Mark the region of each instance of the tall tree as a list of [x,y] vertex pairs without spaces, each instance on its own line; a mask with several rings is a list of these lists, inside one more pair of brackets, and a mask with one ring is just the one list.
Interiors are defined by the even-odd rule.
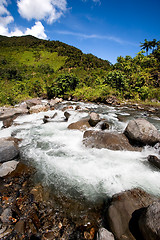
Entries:
[[148,52],[150,48],[151,50],[151,43],[146,39],[145,38],[144,43],[141,43],[140,48],[141,46],[141,50],[146,50],[147,55],[148,57]]

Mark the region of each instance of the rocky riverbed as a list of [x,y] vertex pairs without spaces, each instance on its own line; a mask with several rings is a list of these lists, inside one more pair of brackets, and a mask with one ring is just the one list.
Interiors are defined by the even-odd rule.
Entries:
[[1,126],[0,153],[0,239],[93,239],[102,240],[119,239],[156,240],[160,239],[160,197],[160,185],[158,181],[160,174],[159,170],[160,160],[160,114],[159,109],[153,108],[142,109],[142,107],[134,106],[134,108],[123,106],[111,106],[70,102],[64,102],[60,99],[54,99],[50,101],[37,99],[33,99],[13,108],[0,108],[0,115]]

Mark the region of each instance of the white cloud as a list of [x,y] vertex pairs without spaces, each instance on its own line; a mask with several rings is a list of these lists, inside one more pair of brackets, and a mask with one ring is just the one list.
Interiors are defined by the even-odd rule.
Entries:
[[51,24],[53,22],[60,18],[64,13],[67,9],[67,1],[65,0],[17,0],[17,4],[19,13],[22,17],[28,20],[34,19],[39,20],[44,20]]
[[8,27],[9,24],[13,22],[14,22],[14,18],[12,17],[10,13],[7,9],[8,3],[6,0],[0,0],[0,35],[11,36],[17,36],[28,35],[32,35],[39,38],[44,39],[48,38],[47,37],[47,35],[45,33],[44,27],[40,21],[35,22],[35,25],[30,28],[28,28],[22,31],[22,30],[16,27],[14,30],[10,31]]

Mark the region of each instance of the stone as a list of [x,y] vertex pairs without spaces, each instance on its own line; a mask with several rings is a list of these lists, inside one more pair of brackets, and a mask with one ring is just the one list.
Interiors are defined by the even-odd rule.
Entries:
[[104,228],[100,228],[97,234],[97,240],[114,240],[115,239],[113,234],[106,229]]
[[19,116],[25,114],[29,113],[28,112],[28,110],[23,108],[19,108],[21,107],[17,108],[12,108],[4,109],[3,113],[1,113],[0,117],[0,121],[4,121],[5,120],[10,119],[14,120],[15,119]]
[[106,148],[112,150],[120,150],[137,151],[135,150],[140,151],[140,149],[138,148],[134,148],[129,142],[127,138],[124,134],[116,132],[110,132],[98,131],[88,130],[84,133],[83,138],[83,143],[84,143],[86,147],[99,148],[99,149],[104,148]]
[[16,232],[20,234],[24,234],[25,232],[25,222],[24,221],[20,219],[16,224],[15,227]]
[[95,127],[96,126],[99,121],[100,123],[100,118],[99,114],[98,114],[94,112],[90,113],[90,118],[88,122],[89,122],[90,126]]
[[10,218],[12,218],[12,212],[10,208],[6,208],[6,210],[5,208],[0,217],[0,218],[3,223],[10,223]]
[[48,111],[48,107],[44,105],[37,105],[35,106],[34,106],[29,109],[29,113],[31,114],[36,113]]
[[13,160],[8,162],[3,163],[0,167],[0,177],[2,177],[6,176],[15,170],[19,162],[17,161]]
[[0,163],[6,162],[14,159],[18,157],[19,155],[19,150],[16,144],[14,143],[16,142],[4,140],[0,140]]
[[30,99],[25,102],[27,106],[28,110],[29,109],[34,106],[39,105],[43,104],[42,103],[41,100],[37,98],[32,98],[34,99]]
[[51,99],[49,103],[49,104],[51,108],[55,106],[55,104],[60,103],[64,100],[61,98],[54,98],[56,99]]
[[129,121],[129,122],[124,132],[124,133],[128,138],[128,139],[134,143],[145,145],[153,145],[160,141],[160,134],[156,128],[156,127],[146,120],[144,119],[136,119]]
[[7,128],[11,126],[12,126],[13,122],[13,118],[10,118],[3,120],[3,128]]
[[106,99],[106,103],[110,105],[118,105],[119,104],[119,100],[114,96],[112,96]]
[[156,167],[160,169],[160,159],[157,157],[153,155],[149,155],[148,158],[147,158],[150,163]]
[[109,123],[106,121],[101,121],[99,124],[101,130],[105,130],[109,129]]
[[65,121],[69,121],[68,120],[71,115],[71,114],[66,111],[64,112],[65,120]]
[[155,202],[146,208],[141,215],[139,221],[139,227],[143,237],[146,240],[159,240],[160,238],[160,200]]
[[[136,210],[147,207],[151,204],[157,199],[140,189],[133,189],[131,190],[125,191],[118,194],[113,195],[112,199],[108,208],[105,215],[105,219],[109,228],[114,235],[117,240],[128,240],[143,239],[139,236],[141,236],[139,232],[138,223],[137,221],[132,220],[134,214],[135,214]],[[136,235],[139,237],[134,237]]]
[[81,120],[80,120],[74,123],[71,123],[68,127],[68,129],[76,130],[80,130],[83,131],[87,129],[88,128],[90,128],[90,124],[88,123],[88,119],[83,119]]

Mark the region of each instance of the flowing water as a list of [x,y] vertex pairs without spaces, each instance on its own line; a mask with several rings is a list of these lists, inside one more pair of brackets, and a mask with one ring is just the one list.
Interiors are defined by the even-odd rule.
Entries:
[[[23,158],[31,163],[38,171],[37,178],[40,179],[44,186],[49,186],[55,191],[57,195],[62,195],[69,199],[73,199],[79,201],[84,200],[94,202],[98,201],[119,192],[136,187],[139,187],[148,192],[155,195],[160,196],[160,171],[147,162],[147,155],[155,155],[159,157],[157,151],[151,147],[145,147],[142,152],[118,151],[114,151],[106,149],[102,149],[86,148],[83,144],[83,132],[76,130],[71,130],[67,129],[69,124],[87,116],[90,111],[98,112],[102,118],[108,120],[111,129],[105,131],[111,131],[115,130],[119,132],[123,132],[129,120],[138,117],[143,117],[152,123],[160,130],[160,117],[143,111],[136,111],[132,108],[124,107],[111,107],[101,104],[94,104],[67,102],[63,102],[58,109],[44,113],[43,112],[36,114],[21,116],[14,120],[14,125],[7,129],[1,130],[1,137],[10,135],[11,134],[23,139],[20,146]],[[66,109],[71,115],[67,123],[64,120],[64,113],[61,109],[68,105],[72,105],[74,109]],[[43,124],[43,119],[44,115],[52,116],[56,111],[57,115],[51,122]],[[81,110],[75,110],[76,105],[80,106]]]

